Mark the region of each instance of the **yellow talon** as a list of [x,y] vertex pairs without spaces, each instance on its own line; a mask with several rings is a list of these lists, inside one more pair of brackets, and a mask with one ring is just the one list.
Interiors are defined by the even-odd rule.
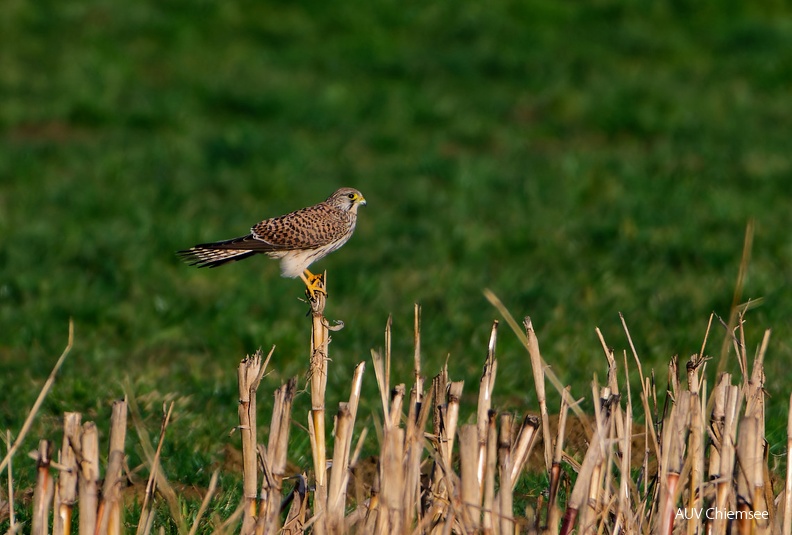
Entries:
[[316,297],[316,292],[328,295],[324,287],[323,274],[313,274],[306,268],[300,276],[305,284],[310,297],[313,301]]

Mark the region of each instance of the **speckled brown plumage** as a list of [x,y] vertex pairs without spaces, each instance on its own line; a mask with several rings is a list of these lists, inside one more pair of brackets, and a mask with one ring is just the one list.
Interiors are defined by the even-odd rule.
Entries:
[[177,253],[190,264],[200,267],[215,267],[262,253],[281,260],[281,274],[286,277],[304,276],[309,265],[337,249],[349,240],[355,229],[358,206],[367,204],[361,193],[353,188],[341,188],[323,202],[282,216],[264,220],[252,227],[250,234],[229,240],[200,244]]

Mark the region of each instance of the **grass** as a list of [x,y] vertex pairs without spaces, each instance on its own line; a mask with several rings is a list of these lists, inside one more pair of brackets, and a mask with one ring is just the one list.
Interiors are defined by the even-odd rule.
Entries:
[[[775,3],[671,3],[653,6],[605,0],[576,5],[545,1],[439,2],[427,5],[368,2],[283,4],[155,2],[9,3],[0,38],[0,427],[17,430],[65,342],[69,317],[75,320],[76,344],[28,442],[54,434],[63,410],[79,410],[102,422],[127,381],[155,430],[163,400],[177,400],[176,417],[163,455],[172,480],[204,486],[223,451],[237,411],[234,370],[241,356],[276,343],[271,386],[306,369],[308,324],[299,282],[279,278],[276,264],[257,258],[216,270],[193,270],[178,262],[173,252],[195,243],[237,236],[258,220],[322,200],[342,184],[359,188],[369,200],[352,241],[316,267],[328,270],[331,297],[327,316],[344,320],[346,328],[334,335],[329,393],[343,389],[354,365],[380,345],[387,314],[394,314],[395,377],[409,378],[413,302],[422,303],[425,367],[435,371],[450,353],[452,376],[476,382],[494,311],[481,293],[488,286],[518,315],[531,314],[546,358],[562,378],[584,393],[592,372],[604,373],[594,326],[619,350],[627,347],[617,313],[624,313],[642,359],[659,363],[698,351],[710,311],[728,317],[746,223],[755,221],[755,239],[743,297],[764,299],[749,316],[749,345],[756,346],[765,327],[774,329],[767,365],[769,392],[786,392],[792,348],[791,249],[789,195],[792,38],[792,10]],[[502,406],[532,407],[531,378],[517,340],[501,336],[499,390]],[[767,436],[777,454],[784,435],[782,415]],[[294,463],[307,466],[308,445],[295,445]],[[770,400],[769,414],[786,412],[782,394]],[[720,331],[709,352],[720,349]],[[375,392],[373,374],[364,387]]]

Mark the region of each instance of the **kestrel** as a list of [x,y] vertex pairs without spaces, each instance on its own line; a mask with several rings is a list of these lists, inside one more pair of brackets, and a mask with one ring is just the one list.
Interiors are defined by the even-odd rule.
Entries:
[[199,267],[216,267],[261,253],[280,260],[281,276],[292,278],[301,277],[311,297],[315,298],[315,292],[325,292],[319,284],[322,275],[315,275],[308,270],[309,266],[345,244],[353,234],[356,224],[358,207],[367,203],[361,192],[351,188],[341,188],[321,203],[292,212],[282,216],[264,220],[252,227],[250,234],[229,240],[200,244],[176,253],[192,265]]

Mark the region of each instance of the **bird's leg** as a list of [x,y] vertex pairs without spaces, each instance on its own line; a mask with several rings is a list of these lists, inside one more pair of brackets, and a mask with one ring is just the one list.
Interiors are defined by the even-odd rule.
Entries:
[[318,292],[327,295],[323,282],[323,274],[313,274],[307,268],[299,275],[305,284],[312,300],[315,298],[315,293]]

